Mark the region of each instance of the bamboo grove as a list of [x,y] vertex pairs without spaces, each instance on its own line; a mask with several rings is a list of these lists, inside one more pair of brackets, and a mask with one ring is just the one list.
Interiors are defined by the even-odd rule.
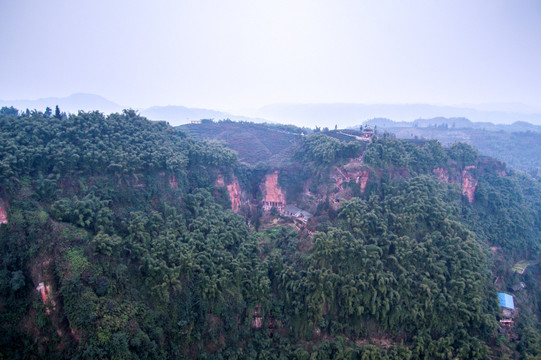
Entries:
[[[219,176],[239,178],[245,185],[261,178],[261,169],[238,163],[237,154],[220,143],[196,140],[162,122],[150,122],[132,110],[106,116],[96,111],[74,115],[3,108],[0,112],[0,197],[7,206],[9,224],[0,225],[0,359],[53,358],[98,359],[418,359],[482,359],[499,356],[498,351],[528,357],[541,356],[539,324],[539,294],[531,294],[531,316],[518,331],[524,338],[518,347],[498,335],[498,307],[493,272],[507,276],[513,258],[538,257],[541,216],[541,186],[529,176],[512,172],[503,178],[490,169],[481,174],[473,206],[462,196],[459,185],[439,182],[431,170],[444,167],[461,170],[480,161],[479,153],[462,143],[445,150],[436,140],[415,144],[384,136],[365,146],[342,142],[318,134],[305,137],[290,161],[299,163],[295,173],[285,174],[286,188],[302,190],[298,184],[310,177],[323,181],[330,168],[360,155],[373,177],[363,195],[358,190],[332,214],[319,214],[322,220],[308,238],[291,226],[266,227],[257,233],[253,221],[232,212],[226,190],[215,183]],[[499,245],[511,260],[497,263],[487,248]],[[37,282],[49,283],[48,304],[36,290]],[[536,277],[528,279],[536,287]]]

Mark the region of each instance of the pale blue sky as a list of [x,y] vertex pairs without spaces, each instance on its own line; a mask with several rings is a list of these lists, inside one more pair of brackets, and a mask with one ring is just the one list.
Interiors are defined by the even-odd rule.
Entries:
[[278,102],[424,103],[443,104],[518,102],[541,108],[541,0],[431,1],[307,1],[201,0],[196,1],[30,0],[0,0],[0,99],[31,99],[67,95],[78,92],[99,94],[124,106],[181,105],[221,109],[236,112]]

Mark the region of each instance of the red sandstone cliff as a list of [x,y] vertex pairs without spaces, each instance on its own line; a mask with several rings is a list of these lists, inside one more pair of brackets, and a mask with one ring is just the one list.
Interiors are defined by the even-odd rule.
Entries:
[[437,168],[432,170],[433,174],[434,174],[437,176],[439,181],[443,183],[449,183],[449,174],[448,170],[441,168]]
[[227,189],[229,194],[229,197],[231,202],[232,210],[238,213],[240,211],[241,201],[241,190],[237,180],[235,179],[231,184],[227,185]]
[[443,183],[461,183],[462,191],[462,195],[466,196],[471,204],[474,202],[474,196],[478,181],[476,176],[473,171],[473,170],[477,169],[475,165],[471,165],[464,168],[461,173],[457,173],[457,171],[454,171],[452,177],[449,173],[449,169],[439,168],[433,169],[432,173],[437,176],[438,180]]
[[221,186],[221,187],[225,186],[225,183],[222,175],[220,174],[218,177],[218,178],[215,183],[217,186]]
[[[368,181],[370,178],[370,170],[363,168],[362,163],[357,160],[359,159],[354,159],[354,160],[342,167],[335,167],[331,174],[331,178],[334,183],[334,189],[327,193],[327,195],[331,201],[332,206],[336,211],[339,207],[341,202],[352,198],[354,194],[349,186],[344,186],[352,181],[359,185],[360,193],[364,195]],[[320,201],[324,200],[320,195],[319,197]]]
[[0,224],[6,224],[8,223],[7,216],[7,212],[3,201],[0,197]]
[[368,180],[369,180],[369,171],[367,170],[361,170],[358,177],[356,182],[360,183],[360,188],[361,194],[364,194]]
[[347,168],[341,169],[337,167],[335,169],[335,174],[331,177],[334,179],[336,187],[341,190],[343,187],[342,183],[349,183],[352,179],[355,183],[360,184],[360,188],[361,194],[364,194],[366,187],[370,174],[369,170],[365,169],[349,169]]
[[448,169],[440,168],[433,169],[432,173],[438,177],[439,181],[446,183],[461,184],[462,194],[467,197],[469,203],[473,203],[475,198],[475,192],[477,188],[479,176],[484,172],[496,172],[500,176],[506,176],[507,174],[504,163],[488,158],[480,158],[476,165],[465,166],[462,170],[452,166]]
[[231,208],[234,212],[239,213],[242,203],[242,192],[239,184],[237,179],[234,176],[231,183],[226,185],[223,177],[221,173],[215,183],[218,186],[226,188],[228,193],[231,204]]
[[278,180],[278,176],[280,172],[276,171],[271,174],[267,174],[263,183],[262,188],[263,199],[262,201],[264,210],[269,210],[273,207],[280,209],[286,205],[286,199],[285,192],[279,187]]
[[474,194],[478,183],[477,179],[473,173],[473,170],[477,168],[475,165],[466,166],[462,173],[462,194],[466,196],[471,204],[474,202]]
[[177,188],[178,190],[178,183],[175,175],[173,175],[173,176],[169,178],[169,184],[171,188],[176,190]]

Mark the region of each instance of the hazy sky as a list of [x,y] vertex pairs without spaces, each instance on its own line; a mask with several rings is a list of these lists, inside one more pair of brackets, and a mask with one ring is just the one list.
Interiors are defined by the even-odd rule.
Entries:
[[283,102],[425,103],[448,104],[502,102],[518,102],[541,107],[541,0],[479,1],[353,1],[339,0],[319,1],[195,0],[191,1],[35,0],[0,0],[0,100],[65,96],[78,92],[99,94],[124,106],[139,107],[170,104],[214,108],[238,112],[270,103]]

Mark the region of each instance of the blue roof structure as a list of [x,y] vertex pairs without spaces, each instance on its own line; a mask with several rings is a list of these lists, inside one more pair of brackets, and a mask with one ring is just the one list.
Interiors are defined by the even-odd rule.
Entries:
[[515,309],[513,297],[511,295],[504,293],[498,293],[499,303],[500,307],[503,307],[514,310]]

